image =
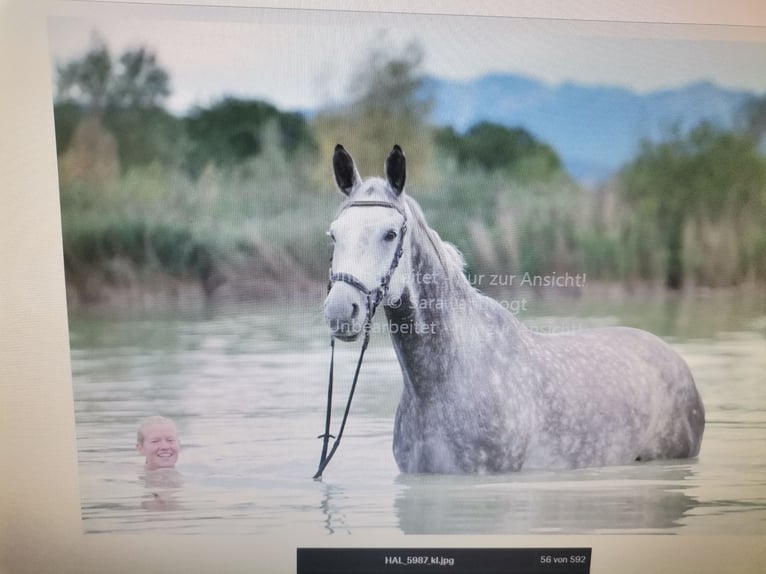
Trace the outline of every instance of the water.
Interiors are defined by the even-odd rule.
[[[202,312],[135,316],[75,315],[69,319],[84,532],[160,531],[167,533],[295,536],[328,533],[487,534],[666,533],[763,535],[766,531],[766,315],[764,304],[735,297],[724,300],[622,301],[611,306],[603,301],[567,303],[536,308],[524,321],[539,327],[627,324],[645,327],[665,337],[685,357],[695,376],[707,410],[707,425],[699,459],[690,461],[664,461],[616,467],[484,476],[411,476],[399,474],[391,452],[393,418],[401,386],[398,364],[386,336],[376,334],[367,355],[343,442],[321,481],[312,481],[322,444],[315,437],[323,430],[329,348],[318,305],[277,310],[260,306],[218,308]],[[146,477],[134,446],[137,420],[159,412],[176,420],[183,449],[177,471]],[[336,355],[336,422],[340,419],[359,345],[339,345]]]

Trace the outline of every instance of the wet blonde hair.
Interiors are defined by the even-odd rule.
[[[163,424],[170,423],[175,429],[175,423],[170,419],[166,417],[155,415],[156,416],[151,416],[144,419],[139,423],[137,430],[137,445],[143,445],[144,441],[144,429],[148,426],[154,424]]]

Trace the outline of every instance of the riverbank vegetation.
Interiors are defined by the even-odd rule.
[[[115,57],[98,39],[84,57],[58,66],[55,109],[65,264],[69,300],[72,304],[131,299],[145,303],[148,296],[179,298],[188,291],[202,298],[269,299],[321,294],[331,253],[325,232],[339,201],[332,184],[331,157],[334,145],[341,142],[353,153],[363,175],[381,174],[383,159],[393,143],[401,144],[408,158],[408,192],[420,202],[431,225],[464,253],[471,274],[586,274],[589,281],[652,285],[672,289],[766,285],[766,164],[763,151],[763,100],[752,100],[742,111],[742,123],[734,129],[704,123],[686,131],[669,128],[664,140],[642,142],[635,158],[598,188],[585,187],[567,175],[555,150],[522,128],[481,123],[463,132],[429,123],[430,102],[421,73],[423,53],[415,44],[393,54],[373,51],[353,76],[350,100],[306,115],[280,110],[269,103],[228,97],[178,116],[164,108],[173,84],[156,56],[143,47]]]

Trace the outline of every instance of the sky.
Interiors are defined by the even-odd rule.
[[[639,24],[500,18],[221,8],[135,7],[130,10],[107,8],[71,16],[55,16],[49,20],[49,36],[53,65],[84,55],[97,32],[116,56],[131,47],[146,46],[156,52],[159,62],[170,74],[172,91],[167,107],[180,114],[195,105],[206,105],[226,95],[264,99],[285,110],[312,109],[345,99],[353,69],[363,63],[371,48],[399,50],[415,39],[425,48],[424,72],[451,80],[468,80],[490,73],[513,73],[525,75],[552,85],[568,82],[625,87],[640,92],[671,88],[698,81],[712,81],[721,86],[766,94],[766,28],[664,24]]]

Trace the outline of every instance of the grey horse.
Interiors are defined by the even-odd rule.
[[[394,424],[393,452],[400,471],[407,473],[498,473],[530,468],[547,469],[630,464],[639,461],[696,457],[699,451],[705,423],[703,404],[686,362],[658,337],[639,329],[620,327],[596,328],[548,335],[531,331],[496,301],[478,292],[467,280],[461,255],[429,227],[418,204],[404,192],[406,161],[400,146],[394,146],[385,163],[385,178],[361,178],[350,154],[340,145],[335,148],[333,163],[336,185],[347,198],[329,229],[334,245],[330,288],[324,304],[325,319],[334,338],[353,341],[366,329],[378,303],[383,306],[391,339],[402,370],[403,389]]]

